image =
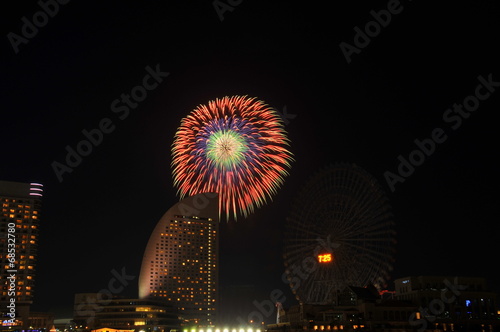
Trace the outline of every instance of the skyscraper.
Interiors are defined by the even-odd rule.
[[[145,298],[150,297],[161,298],[171,303],[178,308],[184,325],[213,326],[216,322],[216,317],[218,301],[218,196],[214,192],[192,196],[184,199],[169,209],[159,221],[150,238],[145,251],[139,279],[139,298]]]
[[[24,183],[0,181],[0,202],[1,206],[0,221],[0,262],[1,266],[0,281],[0,311],[2,315],[2,326],[24,326],[28,325],[29,306],[32,302],[34,293],[35,269],[37,256],[38,230],[40,219],[43,185],[36,183]]]

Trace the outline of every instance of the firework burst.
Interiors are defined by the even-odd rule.
[[[247,216],[273,196],[282,184],[292,161],[292,154],[288,150],[289,141],[278,113],[261,101],[245,96],[232,96],[211,101],[206,105],[200,105],[186,117],[182,119],[181,124],[176,133],[172,149],[172,163],[174,183],[181,198],[205,192],[219,192],[219,213],[224,213],[228,219],[231,213],[236,220],[238,213]]]

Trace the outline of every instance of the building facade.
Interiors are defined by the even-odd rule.
[[[412,318],[413,325],[437,329],[480,331],[496,331],[500,327],[499,310],[496,293],[489,291],[485,277],[476,277],[430,276],[411,276],[395,280],[395,299],[409,301],[420,308]]]
[[[477,277],[418,276],[395,279],[395,292],[389,292],[390,296],[373,288],[348,286],[338,293],[335,302],[329,305],[322,305],[300,304],[287,309],[279,308],[279,322],[268,326],[267,332],[310,332],[336,330],[397,331],[418,331],[422,332],[449,331],[472,331],[491,332],[500,331],[500,315],[495,293],[488,290],[485,278]]]
[[[120,330],[152,332],[163,332],[178,331],[180,328],[180,321],[177,309],[168,304],[164,300],[145,299],[107,298],[98,293],[79,293],[75,295],[73,322],[76,331],[87,331],[101,329],[105,331]]]
[[[29,316],[29,328],[39,330],[43,329],[46,331],[50,331],[54,326],[54,315],[53,313],[45,312],[36,312],[30,311]]]
[[[219,221],[218,198],[217,194],[207,193],[186,198],[176,204],[165,213],[156,226],[148,242],[143,259],[139,280],[139,298],[160,298],[173,304],[179,311],[182,318],[183,326],[195,326],[208,327],[216,325],[218,301],[218,225]]]
[[[43,185],[38,183],[23,183],[4,181],[0,181],[0,202],[1,206],[0,221],[0,262],[1,266],[0,281],[0,311],[2,319],[2,326],[9,326],[13,328],[29,328],[29,307],[32,303],[34,294],[36,262],[37,258],[38,232],[41,214],[41,201],[43,193]]]
[[[408,302],[389,299],[385,299],[380,295],[375,287],[363,287],[347,286],[335,295],[335,304],[326,305],[300,304],[291,307],[286,310],[281,307],[280,318],[277,324],[268,325],[267,332],[302,332],[306,331],[310,332],[340,330],[351,331],[355,330],[368,331],[409,331],[413,330],[409,322],[412,313],[416,310],[416,306]]]

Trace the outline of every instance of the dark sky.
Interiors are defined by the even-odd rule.
[[[498,117],[500,74],[498,63],[499,4],[491,0],[451,2],[437,6],[434,2],[394,1],[335,2],[330,9],[324,3],[247,1],[233,1],[232,11],[225,11],[221,21],[212,1],[195,2],[149,1],[74,1],[59,5],[58,12],[44,22],[37,1],[8,2],[1,11],[2,35],[0,140],[1,144],[0,180],[43,183],[45,187],[37,273],[35,309],[56,312],[59,318],[71,315],[74,292],[95,292],[107,287],[113,269],[138,277],[143,252],[150,234],[159,219],[178,198],[172,184],[170,147],[179,121],[195,107],[215,98],[234,94],[255,96],[276,108],[297,116],[286,125],[295,159],[289,176],[274,200],[247,219],[221,224],[221,267],[220,274],[222,315],[246,314],[255,309],[251,301],[263,302],[275,288],[287,294],[286,306],[294,303],[288,287],[281,279],[283,271],[282,251],[283,229],[294,197],[310,175],[328,164],[353,161],[374,176],[386,191],[393,209],[398,242],[392,278],[423,274],[485,276],[496,291],[499,275],[495,267],[498,233]],[[399,154],[406,158],[416,149],[415,140],[429,139],[434,128],[442,128],[447,137],[403,183],[396,183],[394,193],[383,176],[386,171],[398,174]],[[82,130],[92,131],[107,117],[114,127],[86,157],[59,181],[51,166],[54,161],[65,163],[67,146],[74,148],[84,137]],[[170,74],[124,117],[112,111],[112,102],[142,83],[147,66]],[[339,45],[343,42],[355,46],[355,27],[362,29],[388,6],[393,12],[390,21],[351,55],[349,64]],[[476,93],[480,76],[491,81],[490,90],[478,88],[483,100],[460,123],[446,111]],[[40,25],[36,34],[24,27],[27,38],[14,47],[8,36],[23,35],[23,18],[32,23],[34,13]],[[137,284],[134,280],[120,295],[137,297]]]

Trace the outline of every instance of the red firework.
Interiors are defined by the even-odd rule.
[[[228,219],[231,213],[236,220],[238,212],[246,216],[273,196],[284,181],[292,160],[292,154],[288,149],[289,143],[281,118],[277,112],[261,101],[247,96],[227,96],[197,107],[186,117],[182,119],[181,124],[176,133],[172,149],[172,163],[174,183],[181,198],[207,192],[217,192],[219,196],[219,213],[223,212]]]

